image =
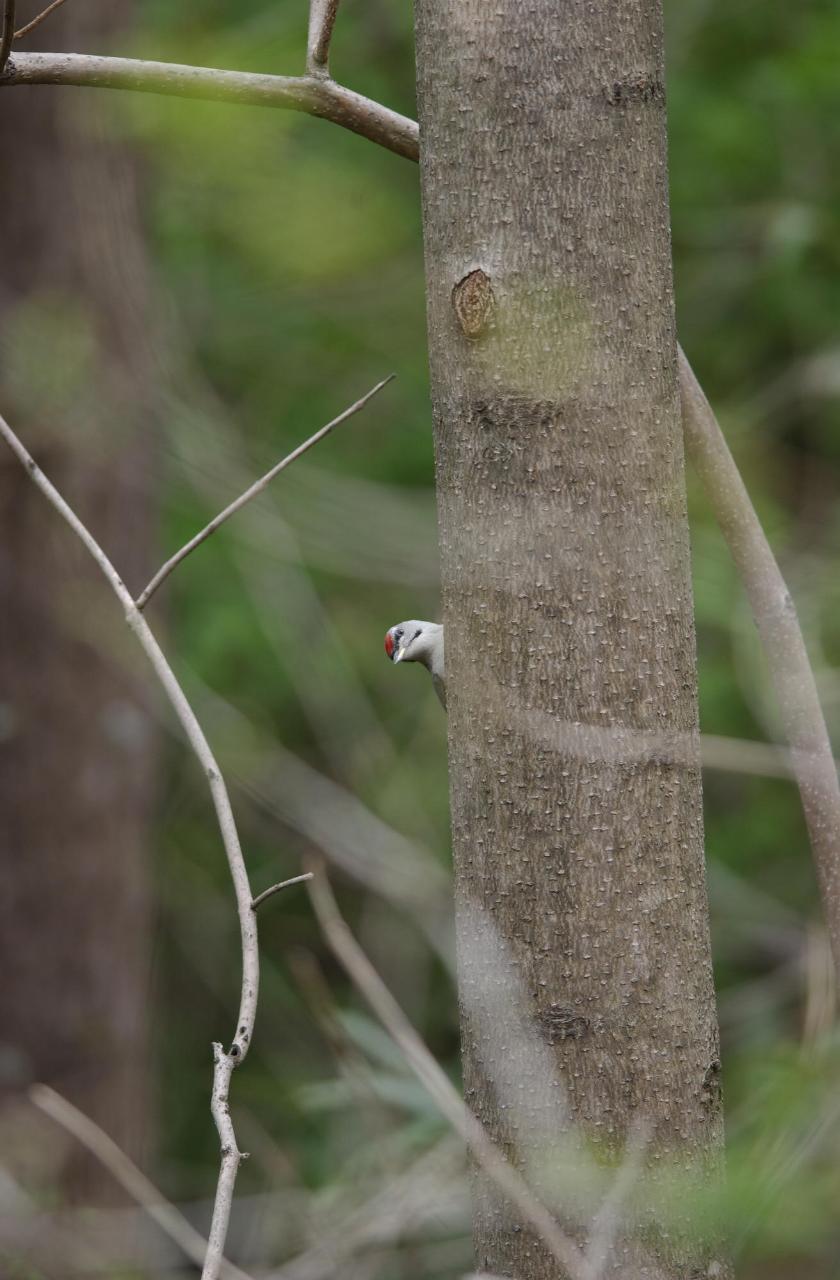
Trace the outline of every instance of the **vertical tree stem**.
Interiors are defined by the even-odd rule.
[[[718,1048],[705,882],[693,613],[671,278],[662,23],[659,3],[501,0],[492,6],[455,0],[416,0],[417,74],[428,320],[447,659],[450,782],[464,1081],[471,1105],[497,1145],[516,1146],[514,1110],[498,1101],[511,1046],[483,1033],[473,1010],[484,976],[470,920],[480,905],[501,937],[529,1000],[521,1012],[546,1043],[563,1088],[543,1096],[536,1073],[518,1081],[520,1109],[531,1108],[535,1129],[560,1141],[569,1128],[619,1149],[636,1122],[651,1127],[646,1167],[670,1158],[714,1180],[723,1147],[720,1097],[703,1086]],[[487,1180],[478,1175],[474,1234],[480,1265],[498,1273],[557,1280],[562,1271]],[[697,1239],[688,1202],[679,1230],[652,1209],[647,1245],[669,1280],[718,1264],[710,1244]],[[678,736],[689,748],[678,765],[635,750],[639,734]],[[563,726],[605,729],[615,749],[579,753]],[[624,1233],[616,1249],[631,1274],[637,1240]]]
[[[2,0],[2,19],[0,23],[0,75],[2,75],[8,61],[15,35],[15,0]]]

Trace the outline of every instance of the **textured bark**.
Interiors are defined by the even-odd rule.
[[[0,825],[3,884],[0,908],[0,1146],[13,1170],[71,1199],[111,1199],[111,1176],[28,1111],[22,1091],[31,1080],[47,1081],[95,1118],[131,1155],[140,1155],[148,1126],[147,1007],[150,939],[149,826],[154,804],[152,766],[156,737],[127,670],[137,661],[102,590],[97,571],[52,513],[16,460],[4,450],[0,460]],[[4,412],[125,573],[128,583],[139,588],[151,565],[149,480],[154,431],[150,413],[154,382],[145,335],[149,314],[148,284],[131,157],[104,129],[108,102],[49,87],[3,96],[0,135],[0,392]],[[125,27],[131,5],[114,0],[106,6],[65,6],[50,19],[50,44],[85,47]]]
[[[715,1176],[722,1145],[718,1047],[705,889],[699,765],[668,761],[670,736],[697,737],[696,669],[671,279],[661,18],[658,5],[640,2],[417,0],[418,82],[430,347],[447,654],[450,766],[464,1072],[468,1100],[513,1158],[529,1164],[528,1133],[544,1146],[530,1171],[546,1197],[552,1194],[551,1160],[584,1168],[569,1133],[618,1149],[636,1119],[652,1129],[649,1163],[675,1176]],[[649,1185],[644,1244],[625,1236],[606,1273],[626,1276],[721,1274],[712,1251],[696,1239],[687,1187],[676,1223]],[[532,1280],[562,1272],[482,1179],[477,1180],[475,1235],[479,1266]]]

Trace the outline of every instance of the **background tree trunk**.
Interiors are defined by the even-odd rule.
[[[148,1131],[149,836],[153,805],[154,733],[122,657],[124,640],[92,563],[56,519],[15,459],[3,454],[0,463],[0,801],[5,888],[0,898],[0,1141],[5,1163],[72,1199],[110,1198],[113,1180],[45,1121],[32,1118],[20,1090],[33,1079],[49,1082],[97,1119],[135,1157]],[[3,411],[133,585],[141,584],[154,560],[150,543],[150,456],[154,448],[151,363],[145,337],[149,316],[149,291],[131,155],[104,127],[114,100],[46,86],[3,95],[0,164],[5,196],[0,202],[0,389]],[[43,27],[44,45],[101,51],[112,33],[124,31],[132,5],[116,0],[105,6],[66,6]],[[19,4],[20,22],[32,14]]]
[[[659,5],[619,2],[417,0],[418,80],[429,327],[446,634],[452,824],[456,870],[463,1061],[467,1097],[490,1130],[551,1196],[551,1179],[527,1149],[527,1125],[545,1137],[547,1158],[559,1161],[572,1129],[611,1148],[622,1144],[635,1117],[651,1124],[653,1163],[686,1171],[714,1168],[722,1143],[717,1029],[710,957],[697,742],[696,670],[671,281],[662,36]],[[479,1179],[475,1230],[478,1264],[492,1272],[531,1278],[558,1275],[557,1265]],[[618,1248],[611,1275],[714,1275],[708,1251],[691,1241],[691,1195],[684,1195],[680,1224],[651,1204],[644,1256]],[[494,990],[510,984],[512,968],[521,993],[502,1019]],[[511,1032],[535,1037],[510,1069]]]

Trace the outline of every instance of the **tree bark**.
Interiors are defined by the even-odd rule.
[[[657,3],[561,1],[417,0],[417,56],[428,314],[447,657],[450,768],[464,1077],[467,1097],[490,1131],[550,1199],[557,1196],[563,1159],[582,1169],[587,1149],[620,1149],[636,1121],[651,1127],[648,1165],[678,1176],[715,1176],[722,1149],[718,1046],[704,870],[695,655],[671,275],[661,14]],[[676,1221],[650,1183],[643,1244],[626,1234],[604,1274],[627,1276],[720,1275],[713,1247],[698,1238],[687,1189]],[[478,1264],[492,1272],[536,1280],[563,1272],[483,1179],[477,1177],[475,1236]],[[544,1145],[535,1160],[528,1132]]]
[[[136,660],[103,598],[97,570],[58,522],[12,455],[0,458],[0,805],[4,883],[0,906],[0,1144],[13,1170],[67,1199],[108,1200],[114,1196],[111,1177],[26,1109],[24,1088],[32,1080],[47,1081],[95,1118],[136,1159],[149,1133],[147,1012],[150,954],[149,836],[154,807],[155,732],[128,671]],[[0,113],[0,244],[0,390],[4,412],[134,586],[139,588],[155,560],[151,545],[154,377],[148,343],[149,285],[130,153],[104,126],[111,103],[47,86],[4,96]],[[108,6],[66,6],[49,19],[50,47],[91,47],[126,27],[132,5],[114,0]]]

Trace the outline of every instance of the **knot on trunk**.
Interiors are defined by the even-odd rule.
[[[470,339],[477,339],[487,328],[495,308],[495,300],[490,280],[483,270],[477,268],[459,281],[454,287],[452,293],[452,303],[463,333]]]
[[[556,1004],[552,1004],[537,1013],[536,1019],[548,1043],[552,1045],[557,1041],[568,1039],[580,1039],[592,1028],[589,1019],[582,1015],[576,1013],[570,1008]]]

